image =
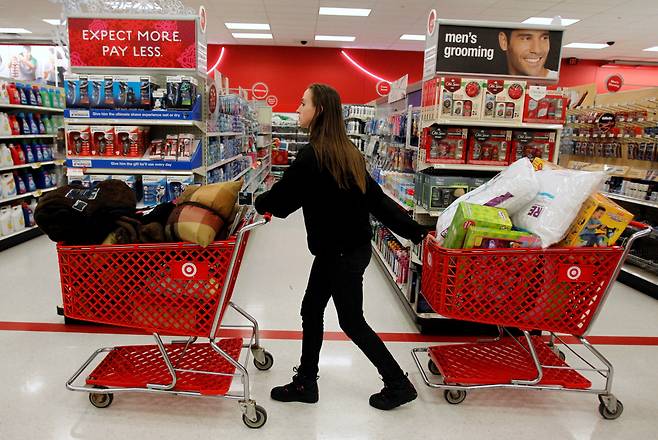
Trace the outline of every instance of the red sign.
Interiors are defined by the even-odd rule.
[[[267,97],[266,102],[270,107],[275,107],[278,103],[278,99],[275,95],[271,95]]]
[[[376,88],[377,93],[381,96],[386,96],[390,93],[391,89],[391,84],[385,81],[381,81],[377,83]]]
[[[196,69],[197,65],[196,28],[196,20],[118,19],[68,18],[70,64],[74,67],[110,67]]]
[[[429,36],[432,36],[436,27],[437,13],[436,9],[432,9],[429,14],[428,19],[427,28],[427,32]]]
[[[217,108],[217,104],[218,96],[217,90],[215,85],[214,83],[210,85],[209,92],[209,112],[214,114]]]
[[[617,92],[622,88],[623,84],[623,78],[621,75],[615,74],[607,78],[606,83],[606,87],[609,92]]]
[[[209,270],[208,263],[204,262],[193,262],[174,262],[170,263],[171,273],[172,278],[179,280],[204,280],[208,279],[208,272]]]
[[[259,100],[265,99],[265,98],[269,93],[269,87],[263,82],[257,82],[252,85],[252,90],[251,88],[253,98]]]
[[[201,4],[199,11],[199,23],[202,34],[206,32],[207,16],[206,10],[204,6],[202,5]]]
[[[594,266],[561,264],[558,269],[559,271],[558,276],[558,280],[561,282],[580,283],[591,282],[593,279]]]

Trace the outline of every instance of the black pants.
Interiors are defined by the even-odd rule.
[[[324,312],[330,298],[333,298],[341,329],[361,350],[378,370],[385,382],[400,380],[405,375],[400,367],[379,337],[366,322],[363,313],[363,275],[372,255],[369,244],[348,253],[335,256],[317,256],[313,263],[301,310],[303,333],[301,363],[299,371],[306,376],[315,377],[318,373],[318,362],[323,339],[323,330]]]

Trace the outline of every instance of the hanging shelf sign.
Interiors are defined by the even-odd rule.
[[[68,28],[71,67],[103,67],[159,69],[197,69],[197,19],[162,19],[94,18],[68,17]]]

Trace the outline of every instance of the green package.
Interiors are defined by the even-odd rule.
[[[541,242],[539,238],[526,232],[522,232],[476,226],[468,228],[464,242],[463,248],[482,248],[486,249],[505,248],[534,248],[541,247]]]
[[[457,249],[463,247],[464,241],[469,228],[475,226],[501,230],[512,230],[512,223],[507,212],[503,209],[461,202],[457,209],[450,226],[443,247]]]

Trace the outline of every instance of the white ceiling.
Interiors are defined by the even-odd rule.
[[[308,40],[308,46],[409,50],[423,50],[424,42],[398,40],[402,34],[424,34],[427,12],[436,7],[440,18],[521,22],[531,16],[578,18],[582,20],[566,29],[564,44],[575,42],[602,43],[615,40],[615,45],[601,50],[564,49],[563,56],[593,59],[638,59],[658,61],[658,52],[642,52],[644,48],[658,46],[658,0],[399,0],[182,0],[195,10],[203,3],[208,11],[208,39],[209,43],[301,46],[300,40]],[[41,21],[42,18],[57,18],[60,14],[60,6],[47,0],[22,0],[19,7],[9,0],[0,0],[0,27],[25,27],[33,32],[29,37],[51,36],[52,26]],[[225,26],[225,22],[269,23],[275,40],[235,40]],[[372,13],[367,17],[318,16],[319,6],[372,8]],[[352,43],[314,42],[315,34],[332,35],[355,35],[357,40]]]

